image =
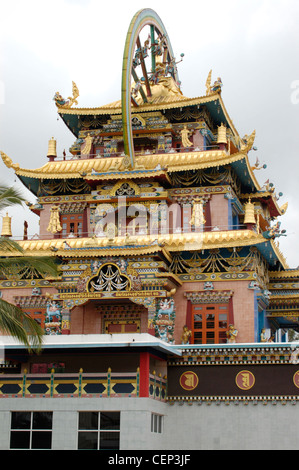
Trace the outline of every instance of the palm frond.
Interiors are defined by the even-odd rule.
[[[2,333],[10,335],[26,346],[29,351],[35,350],[40,351],[43,341],[44,332],[40,325],[33,319],[18,307],[9,303],[2,299],[0,299],[0,329]]]
[[[0,185],[0,211],[7,207],[14,205],[21,205],[26,201],[24,197],[19,190],[12,187],[7,187],[3,185]]]
[[[21,246],[16,242],[6,237],[0,237],[0,251],[11,252],[23,253],[23,250]]]
[[[37,258],[24,256],[24,251],[18,243],[5,237],[0,237],[0,251],[7,255],[0,258],[0,268],[2,276],[8,275],[9,276],[22,275],[26,278],[42,276],[50,276],[57,277],[58,266],[54,258],[48,257],[43,257]],[[22,309],[0,298],[0,329],[3,333],[14,337],[27,347],[30,352],[33,349],[40,350],[43,340],[44,332],[40,325],[32,318],[21,310]],[[21,205],[26,201],[20,190],[0,184],[0,212],[7,207],[15,205]]]
[[[24,257],[12,257],[0,258],[0,271],[2,278],[4,277],[8,278],[12,276],[18,276],[21,280],[21,278],[30,279],[45,278],[49,277],[53,278],[57,278],[58,274],[58,263],[55,259],[48,257],[35,258],[31,257]]]
[[[25,257],[25,256],[21,258],[22,263],[24,263],[28,268],[28,266],[32,269],[33,269],[39,274],[44,277],[46,276],[57,277],[58,273],[58,262],[55,258],[47,257],[33,257]]]

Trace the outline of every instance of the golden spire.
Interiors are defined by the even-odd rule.
[[[1,234],[2,237],[10,237],[12,236],[11,225],[11,217],[8,216],[8,213],[5,214],[7,215],[3,217],[2,231]]]
[[[56,156],[57,158],[56,147],[56,141],[53,136],[49,141],[48,148],[48,152],[47,156],[52,162]]]

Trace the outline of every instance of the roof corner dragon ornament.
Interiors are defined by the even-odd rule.
[[[79,91],[77,86],[74,81],[73,83],[72,81],[72,91],[73,95],[72,97],[68,97],[66,101],[62,96],[61,96],[59,92],[56,92],[53,99],[54,100],[57,107],[62,108],[71,108],[73,104],[79,105],[77,99],[79,95]]]

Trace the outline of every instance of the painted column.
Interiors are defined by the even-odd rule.
[[[150,354],[147,352],[141,352],[140,355],[140,397],[148,397],[149,395],[149,388],[150,360]]]

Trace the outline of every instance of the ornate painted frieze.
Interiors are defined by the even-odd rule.
[[[168,401],[172,403],[179,402],[216,404],[225,403],[245,404],[262,402],[264,404],[270,403],[275,404],[279,402],[283,404],[290,402],[296,403],[299,399],[299,351],[296,345],[288,346],[277,345],[273,343],[264,346],[252,345],[236,345],[216,347],[203,346],[199,348],[195,346],[183,347],[181,358],[168,359]]]
[[[197,304],[204,303],[202,304],[211,303],[225,303],[229,301],[233,294],[233,291],[229,290],[205,290],[203,291],[197,291],[185,292],[184,294],[187,299],[187,300],[191,301],[192,304]]]

